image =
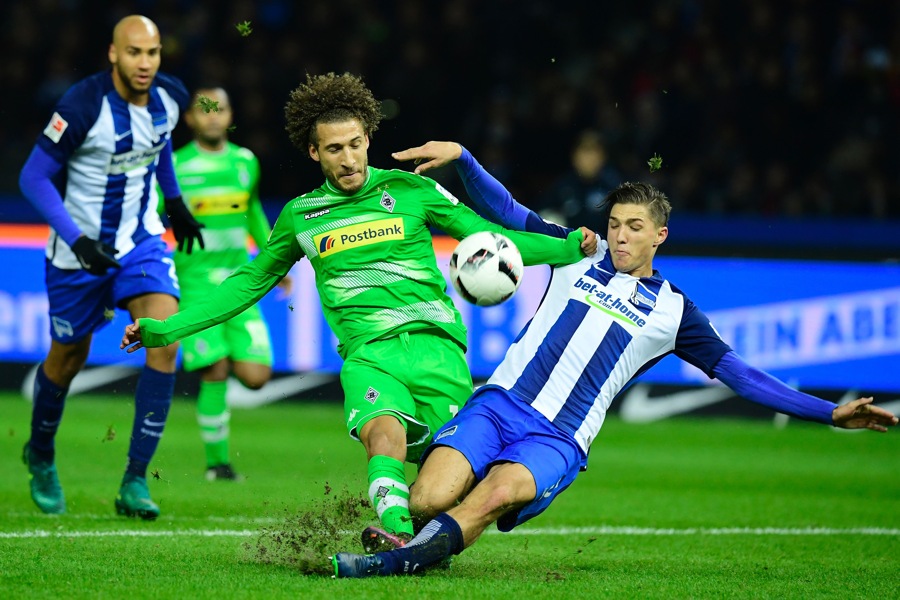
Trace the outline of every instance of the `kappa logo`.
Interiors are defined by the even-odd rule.
[[[352,421],[359,412],[357,409],[352,409],[348,419],[348,423],[352,422]]]
[[[434,441],[440,440],[440,439],[451,436],[455,434],[458,426],[452,426],[439,434]]]
[[[368,401],[373,404],[375,403],[380,394],[378,391],[371,387],[369,387],[364,397]]]
[[[396,204],[396,200],[385,191],[382,195],[380,202],[381,206],[382,206],[390,212],[392,212]]]
[[[308,220],[323,216],[330,213],[330,209],[325,209],[321,210],[310,213],[304,215],[304,220]]]

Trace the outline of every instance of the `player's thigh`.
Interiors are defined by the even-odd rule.
[[[228,356],[235,362],[253,363],[271,367],[273,359],[271,339],[268,327],[258,306],[254,305],[243,312],[224,323],[224,337],[229,350]]]
[[[141,242],[130,252],[120,259],[122,266],[116,273],[113,285],[113,296],[117,306],[128,310],[133,318],[148,317],[158,319],[165,319],[178,311],[178,299],[180,294],[174,264],[167,254],[165,244],[158,238],[154,237]]]
[[[456,449],[445,446],[439,446],[430,451],[410,491],[410,508],[418,514],[431,517],[452,507],[469,492],[475,483],[475,476],[472,468],[466,457]]]
[[[502,531],[508,531],[517,526],[538,515],[548,508],[555,498],[572,484],[585,463],[585,456],[573,438],[555,428],[550,422],[546,420],[544,430],[532,427],[535,431],[523,440],[505,447],[492,469],[506,462],[516,464],[528,470],[532,474],[534,486],[529,493],[534,495],[531,500],[499,518],[497,527]]]
[[[123,303],[124,308],[128,311],[133,319],[145,317],[162,320],[166,319],[174,314],[178,311],[178,299],[166,293],[146,293],[141,295],[131,297],[124,300]]]
[[[416,402],[418,419],[429,427],[432,434],[458,413],[472,394],[473,388],[472,380],[464,352],[457,344],[446,336],[420,333],[410,335],[410,353],[415,358],[409,365],[404,374],[407,378],[407,382]]]
[[[364,345],[345,360],[340,376],[344,395],[344,404],[346,424],[352,438],[359,440],[359,432],[365,424],[375,417],[383,415],[395,415],[406,430],[408,437],[422,438],[425,426],[417,421],[415,417],[416,408],[415,402],[409,389],[391,370],[401,358],[398,354],[396,337],[385,340],[377,340]]]
[[[109,323],[115,316],[115,303],[113,292],[115,273],[111,272],[101,276],[96,276],[82,270],[66,270],[57,268],[46,263],[45,278],[47,289],[51,339],[65,346],[78,344]]]

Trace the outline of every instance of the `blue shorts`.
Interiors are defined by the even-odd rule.
[[[79,342],[93,332],[102,328],[114,318],[114,308],[123,308],[126,301],[134,297],[150,293],[164,293],[179,299],[179,289],[173,261],[168,255],[167,247],[160,237],[151,237],[141,242],[124,256],[118,259],[122,266],[101,276],[93,275],[83,270],[59,269],[46,261],[45,278],[49,302],[50,330],[52,339],[67,344]]]
[[[506,462],[519,463],[526,467],[535,479],[537,494],[535,499],[518,510],[506,513],[496,522],[499,531],[508,531],[543,512],[557,496],[572,483],[587,459],[574,438],[562,432],[527,403],[517,400],[501,387],[480,388],[459,413],[441,428],[435,436],[429,451],[437,446],[449,446],[461,452],[471,465],[477,481],[483,480],[494,464]]]

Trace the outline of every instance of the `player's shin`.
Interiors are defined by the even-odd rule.
[[[402,536],[408,539],[413,536],[413,525],[409,510],[409,490],[406,480],[404,462],[381,454],[371,458],[368,464],[369,497],[384,527],[388,532]]]
[[[200,385],[197,407],[197,418],[205,448],[208,467],[212,467],[229,464],[230,415],[226,399],[227,381],[203,381]]]
[[[446,513],[441,513],[431,521],[409,542],[403,547],[387,552],[376,554],[383,562],[382,574],[415,574],[430,566],[440,562],[449,556],[459,554],[464,548],[463,535],[459,524],[450,516]]]
[[[128,455],[127,473],[141,477],[146,477],[146,471],[161,438],[171,403],[174,387],[175,373],[164,373],[145,366],[140,376],[135,395],[135,416]]]

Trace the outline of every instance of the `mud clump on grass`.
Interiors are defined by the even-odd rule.
[[[361,552],[359,537],[362,530],[372,522],[374,516],[370,501],[360,493],[351,493],[345,490],[334,495],[330,486],[325,483],[325,496],[295,511],[286,511],[283,522],[261,528],[255,540],[243,543],[250,561],[288,566],[310,574],[332,575],[333,570],[328,557],[339,551]]]

